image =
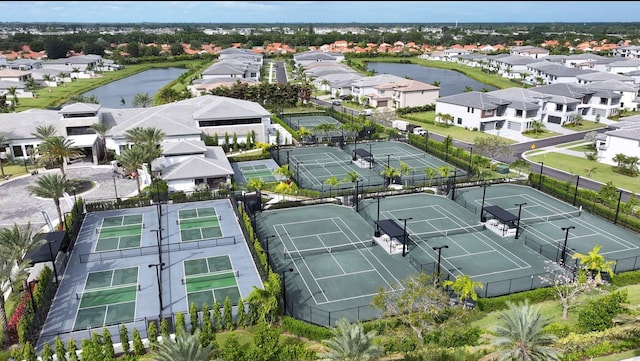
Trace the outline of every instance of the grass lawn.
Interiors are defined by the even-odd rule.
[[[611,181],[617,188],[621,188],[631,192],[640,193],[640,184],[637,177],[631,177],[613,172],[614,166],[593,161],[588,160],[584,158],[553,152],[541,154],[527,157],[530,161],[538,163],[543,162],[545,167],[546,166],[562,170],[597,181],[604,183]],[[587,176],[587,170],[590,170],[590,176]]]
[[[3,170],[5,175],[7,176],[11,175],[9,179],[26,174],[27,174],[27,169],[26,171],[24,165],[4,165]],[[29,172],[35,168],[31,165],[27,165],[27,168]],[[0,183],[4,180],[0,178]]]
[[[606,127],[606,125],[602,123],[592,121],[582,120],[579,125],[575,126],[571,124],[572,125],[565,125],[564,128],[575,131],[579,131],[592,130],[598,129]]]
[[[561,135],[560,133],[554,132],[547,130],[542,130],[544,131],[535,132],[531,132],[523,133],[524,136],[534,139],[544,139],[556,136]]]

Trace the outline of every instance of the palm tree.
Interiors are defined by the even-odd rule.
[[[387,181],[388,186],[392,183],[393,179],[401,175],[402,174],[400,170],[389,166],[384,166],[386,167],[382,170],[381,175],[384,176]]]
[[[7,88],[7,94],[11,96],[13,100],[12,106],[13,104],[14,108],[18,103],[17,91],[17,87],[13,86],[9,86],[11,87]]]
[[[147,150],[144,146],[138,145],[134,145],[133,147],[123,150],[117,158],[117,160],[121,163],[123,167],[129,174],[134,173],[136,178],[137,186],[138,193],[140,198],[142,197],[141,188],[138,169],[139,170],[147,160],[149,158]]]
[[[346,361],[374,361],[379,359],[384,353],[384,349],[380,346],[373,343],[373,340],[376,335],[376,331],[365,332],[364,327],[359,323],[351,324],[345,317],[336,322],[336,327],[331,330],[332,334],[332,338],[324,341],[325,351],[319,354],[320,358],[327,360]]]
[[[108,131],[110,128],[109,126],[104,124],[105,123],[95,123],[90,126],[91,130],[92,129],[99,135],[101,144],[102,151],[104,155],[104,162],[108,162],[108,150],[106,146],[106,135]]]
[[[279,275],[276,273],[270,272],[267,280],[264,284],[264,290],[253,285],[253,290],[247,298],[247,302],[256,306],[259,314],[259,322],[267,322],[271,325],[273,321],[273,314],[278,308],[281,291],[281,281]]]
[[[47,138],[41,143],[38,146],[38,151],[41,156],[41,160],[44,162],[50,161],[59,165],[62,175],[65,175],[64,167],[66,160],[73,157],[78,157],[84,155],[81,151],[73,146],[73,141],[62,136],[52,136]]]
[[[13,287],[14,284],[20,282],[22,277],[26,277],[25,269],[31,266],[28,260],[19,261],[17,267],[14,261],[15,257],[12,255],[7,255],[5,254],[0,262],[0,322],[2,325],[2,336],[5,338],[2,340],[2,345],[6,345],[8,330],[8,321],[6,311],[6,303],[5,295],[8,290]]]
[[[18,262],[22,260],[23,257],[34,249],[43,242],[39,240],[40,232],[35,233],[29,221],[23,230],[16,222],[12,227],[0,229],[0,254],[7,255],[14,255],[19,258],[14,260]]]
[[[612,159],[613,161],[617,163],[617,168],[620,169],[622,164],[626,159],[626,155],[623,153],[617,153]]]
[[[149,163],[162,155],[162,151],[161,144],[167,134],[155,127],[149,127],[145,128],[141,127],[136,127],[125,131],[125,139],[129,142],[142,147],[145,148],[146,157],[144,161],[145,163]]]
[[[35,180],[35,184],[27,187],[28,191],[35,196],[43,198],[49,198],[53,199],[58,214],[60,225],[64,224],[60,205],[60,198],[63,197],[63,193],[72,190],[75,183],[67,179],[65,175],[49,173],[50,174],[45,174],[39,177]]]
[[[306,139],[311,137],[313,134],[308,128],[304,127],[300,127],[298,130],[298,134],[302,139]]]
[[[325,179],[324,183],[330,186],[329,195],[330,198],[331,196],[331,189],[338,186],[340,182],[336,176],[334,175],[332,175],[332,176],[326,179]]]
[[[455,281],[450,280],[446,280],[442,283],[444,287],[450,287],[457,296],[460,304],[464,306],[464,302],[470,298],[474,301],[478,300],[477,299],[477,294],[475,291],[476,288],[483,288],[483,283],[477,281],[473,281],[469,275],[457,275]]]
[[[507,301],[508,309],[500,312],[498,318],[504,323],[495,328],[495,335],[491,340],[491,344],[499,349],[486,357],[487,360],[510,361],[559,361],[559,355],[557,351],[550,346],[556,338],[555,334],[545,333],[544,328],[551,323],[551,320],[542,316],[540,312],[540,307],[534,307],[530,305],[528,299],[522,303],[517,304]]]
[[[31,133],[31,135],[42,141],[43,141],[50,137],[55,136],[56,136],[57,131],[54,125],[39,125],[35,127],[35,132]]]
[[[250,191],[256,191],[258,192],[264,188],[265,184],[265,182],[262,177],[250,177],[246,184],[246,188]]]
[[[595,280],[598,284],[602,283],[602,277],[601,273],[606,272],[613,277],[614,273],[613,268],[616,262],[612,260],[610,261],[605,261],[604,256],[599,253],[602,246],[600,245],[595,245],[593,249],[586,254],[578,253],[573,254],[571,258],[578,260],[584,267],[587,271],[595,272]]]
[[[151,356],[151,360],[158,361],[205,361],[210,360],[213,349],[213,345],[202,346],[199,339],[200,335],[200,330],[196,330],[193,334],[186,332],[181,333],[173,340],[169,338],[157,346],[158,347],[154,354]]]
[[[424,171],[426,175],[429,179],[431,184],[432,179],[434,178],[436,173],[436,169],[432,168],[425,168]]]
[[[144,108],[148,106],[152,105],[153,101],[151,97],[150,97],[148,93],[137,93],[139,94],[135,94],[131,103],[132,107],[142,107]]]
[[[273,171],[274,176],[278,176],[283,177],[288,179],[292,178],[294,174],[292,170],[290,169],[288,163],[277,168]]]

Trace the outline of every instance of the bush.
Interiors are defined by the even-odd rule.
[[[613,318],[623,311],[622,304],[627,302],[628,299],[626,290],[614,292],[598,299],[592,300],[580,307],[578,314],[578,320],[577,325],[583,332],[600,331],[613,327]]]
[[[313,340],[319,341],[333,337],[331,331],[327,328],[310,324],[307,323],[288,316],[284,316],[281,320],[281,326],[283,330],[287,332],[298,336],[307,338]]]

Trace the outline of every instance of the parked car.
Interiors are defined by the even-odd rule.
[[[341,101],[337,100],[333,100],[331,104],[335,106],[339,106],[341,105]]]

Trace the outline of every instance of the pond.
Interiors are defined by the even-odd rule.
[[[149,97],[153,97],[156,92],[188,70],[187,68],[177,68],[154,68],[107,84],[82,94],[84,96],[95,96],[103,107],[112,108],[128,108],[132,107],[131,103],[135,95],[148,93]]]
[[[440,97],[464,93],[467,86],[472,88],[477,91],[481,91],[484,89],[491,91],[496,89],[495,87],[481,83],[459,72],[451,70],[428,67],[415,64],[381,63],[373,62],[367,64],[367,71],[375,70],[377,74],[390,74],[415,80],[429,84],[436,82],[440,82]]]

